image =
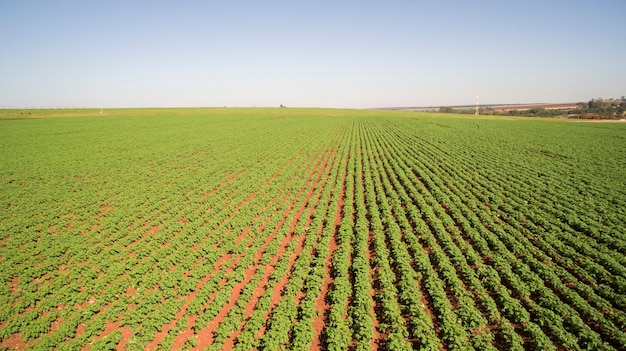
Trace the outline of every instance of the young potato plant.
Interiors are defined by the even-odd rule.
[[[51,111],[39,111],[36,119],[0,119],[0,329],[0,348],[46,350],[159,350],[180,349],[203,350],[414,350],[622,350],[626,344],[626,186],[623,173],[626,168],[625,125],[621,123],[584,123],[545,119],[506,118],[394,111],[311,109],[201,108],[195,109],[112,109],[104,115],[85,110]]]

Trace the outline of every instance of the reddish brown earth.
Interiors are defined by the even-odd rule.
[[[283,170],[293,163],[294,160],[296,159],[297,155],[294,155],[285,165],[284,167],[279,170],[273,175],[263,184],[263,188],[269,185]]]
[[[149,344],[147,349],[152,349],[156,348],[161,340],[165,338],[171,329],[184,315],[189,304],[195,297],[204,284],[216,273],[223,263],[232,257],[228,254],[221,257],[216,263],[214,270],[203,278],[199,283],[195,290],[191,294],[186,297],[187,301],[172,321],[163,326],[162,331],[155,335],[155,339]],[[173,346],[176,350],[182,347],[189,337],[194,336],[193,328],[197,315],[188,319],[188,326],[186,330],[177,335]],[[256,194],[252,193],[233,210],[229,217],[220,224],[213,232],[220,228],[239,211],[239,209],[250,201]],[[205,334],[202,333],[196,336],[198,345],[209,345],[212,341],[212,334],[210,338]],[[242,240],[252,228],[248,227],[238,236],[238,240]],[[236,176],[228,179],[224,184],[235,179]],[[222,281],[221,286],[223,287],[226,282]],[[199,243],[193,246],[195,247],[199,246]],[[232,272],[232,266],[228,268]],[[211,300],[216,297],[212,296]],[[189,274],[189,271],[184,274]],[[212,234],[211,232],[207,237]]]
[[[195,335],[194,328],[198,315],[193,315],[195,316],[188,317],[188,325],[186,329],[178,334],[175,338],[173,349],[180,349],[188,339],[188,338],[192,336],[196,338],[196,340],[203,337],[202,335]],[[206,306],[213,302],[217,295],[217,291],[210,295],[205,305],[201,308],[201,312],[204,312]],[[226,283],[226,277],[219,282],[220,289],[224,287]],[[232,268],[229,267],[226,271],[229,273],[232,273]],[[180,345],[177,348],[176,345]]]
[[[338,246],[336,240],[335,236],[342,219],[343,207],[345,200],[347,172],[349,162],[346,158],[345,166],[346,168],[341,181],[341,190],[338,201],[336,214],[333,222],[334,230],[328,244],[329,246],[329,253],[324,267],[325,273],[325,278],[320,292],[316,302],[316,311],[312,327],[314,328],[315,332],[312,344],[312,350],[321,350],[321,334],[325,326],[326,312],[330,307],[326,301],[326,298],[329,288],[333,281],[330,273],[331,259]]]
[[[212,323],[196,335],[199,349],[210,345],[212,341],[212,333],[231,309],[239,296],[242,288],[252,279],[254,273],[258,268],[258,263],[245,270],[246,278],[235,286],[231,294],[229,303],[222,309]],[[162,330],[156,334],[154,340],[146,346],[147,350],[155,349],[178,321],[183,318],[190,301],[197,295],[197,291],[214,275],[224,262],[230,259],[230,255],[226,255],[219,259],[214,270],[200,281],[194,292],[184,297],[186,301],[172,321],[163,326]],[[282,256],[289,242],[294,239],[293,232],[299,218],[306,212],[307,206],[315,193],[314,189],[322,175],[321,170],[317,181],[310,181],[319,165],[319,160],[309,177],[307,186],[313,186],[308,191],[306,199],[290,223],[289,235],[282,239],[279,252],[270,261],[274,263]],[[187,339],[194,336],[193,329],[197,316],[187,317],[188,328],[180,333],[176,338],[173,348],[177,349],[181,348]],[[255,256],[255,260],[259,261],[265,248],[285,223],[294,208],[296,196],[288,208],[283,214],[283,218],[277,225],[270,237]],[[255,305],[265,288],[267,281],[273,270],[268,269],[259,285],[261,289],[253,294],[253,297],[246,308],[246,314],[251,315]],[[282,290],[288,281],[288,274],[274,287],[273,301],[276,305],[280,298]],[[114,322],[107,322],[105,329],[97,338],[103,337],[120,328],[121,316]],[[129,328],[121,328],[122,338],[116,349],[122,350],[133,333]],[[298,241],[297,250],[290,256],[289,267],[293,266],[302,248],[304,236],[296,237]],[[252,200],[256,193],[252,193],[238,205],[224,222],[232,218],[238,210]],[[144,226],[148,228],[143,236],[156,235],[161,224],[153,226],[147,221]],[[1,345],[8,346],[10,342],[18,346],[21,339],[17,333],[14,337],[4,340]],[[238,243],[248,236],[252,226],[248,226],[237,238]],[[95,296],[78,306],[84,308],[89,303],[95,303]],[[76,333],[80,334],[85,332],[85,326],[81,323],[77,328]],[[101,215],[115,208],[108,206],[102,206]],[[56,329],[62,321],[62,317],[53,323]],[[129,287],[125,293],[132,294],[137,290]],[[290,191],[282,198],[281,203],[289,197]],[[136,257],[135,253],[131,251],[127,256]],[[269,184],[278,173],[265,183]],[[233,181],[236,177],[229,177],[228,181]],[[313,213],[315,208],[311,207],[309,214]],[[17,289],[18,280],[14,282],[15,289]],[[269,222],[270,218],[268,218],[261,229]],[[180,224],[186,224],[185,220],[181,219]],[[306,186],[299,191],[305,191]],[[236,265],[235,261],[230,269]],[[236,340],[236,335],[231,340]],[[326,162],[322,169],[326,168]],[[226,347],[231,344],[227,343]]]
[[[374,283],[377,279],[377,275],[376,271],[372,268],[371,263],[371,257],[376,254],[372,252],[372,246],[370,246],[366,252],[366,256],[370,264],[370,275],[372,278],[372,288],[370,294],[374,303],[371,308],[372,321],[374,326],[374,336],[371,343],[373,350],[377,350],[379,344],[384,338],[386,336],[379,332],[379,322],[378,317],[376,313],[376,301],[374,298],[380,289],[374,288]],[[371,231],[369,234],[368,243],[373,243],[372,235]]]
[[[11,280],[11,284],[10,291],[13,292],[17,292],[17,291],[19,288],[19,277],[15,277]]]
[[[253,314],[256,304],[267,288],[267,284],[271,275],[274,271],[275,265],[283,255],[287,245],[292,238],[290,237],[285,237],[281,243],[276,255],[269,261],[267,268],[263,270],[263,276],[245,307],[245,318],[247,319]],[[228,350],[234,346],[234,342],[241,332],[245,324],[245,321],[230,337],[226,339],[223,348]],[[272,303],[277,305],[277,300],[273,298]],[[276,295],[276,286],[273,293]],[[260,254],[258,258],[260,260],[261,256]],[[270,242],[266,242],[267,245]],[[258,267],[258,265],[254,267]]]
[[[249,194],[249,196],[235,207],[232,211],[230,215],[225,219],[219,225],[212,233],[213,233],[223,227],[227,222],[231,220],[240,209],[248,203],[255,197],[257,193],[261,193],[261,189],[264,188],[272,182],[270,181],[277,177],[276,176],[282,172],[287,165],[291,164],[295,157],[295,156],[291,159],[290,159],[286,166],[280,169],[265,182],[261,188],[259,188],[256,192]],[[230,195],[233,196],[236,190]],[[228,183],[228,180],[223,183],[224,184]],[[207,239],[208,238],[211,234],[207,235]]]
[[[96,299],[94,296],[91,296],[89,299],[84,302],[75,306],[78,308],[81,309],[87,308],[85,307],[88,306],[86,305],[95,303]]]
[[[282,291],[285,285],[288,283],[289,273],[281,277],[281,280],[276,283],[273,288],[271,303],[271,306],[269,310],[265,315],[265,320],[268,320],[270,315],[273,310],[278,304],[282,296]],[[295,239],[291,236],[286,236],[281,243],[281,248],[276,256],[271,259],[274,263],[278,261],[284,254],[284,252],[289,242]],[[303,237],[297,237],[298,243],[296,251],[291,255],[289,263],[288,262],[289,267],[293,267],[298,254],[300,253],[302,249]],[[256,337],[260,338],[265,332],[266,325],[263,325],[257,333]],[[272,272],[274,270],[272,265]]]
[[[264,272],[262,280],[254,291],[253,295],[249,302],[247,303],[245,308],[246,318],[248,318],[253,314],[256,304],[261,296],[267,288],[267,283],[271,275],[274,271],[274,267],[276,263],[284,254],[286,248],[290,241],[294,238],[287,236],[283,240],[277,253],[271,260]],[[288,280],[289,275],[285,275],[274,287],[273,291],[271,311],[278,303],[280,299],[281,292]],[[243,322],[236,331],[232,333],[230,337],[224,342],[223,349],[228,350],[232,348],[246,322]],[[300,250],[296,250],[292,256],[289,263],[291,268],[298,254],[302,249],[302,237],[297,238]]]
[[[63,317],[61,316],[59,316],[56,320],[51,323],[51,326],[48,334],[50,335],[61,325],[63,321]]]
[[[81,324],[78,324],[76,331],[76,335],[79,335],[84,333],[85,331],[85,324],[83,323],[79,323]]]
[[[186,301],[172,321],[163,326],[161,332],[157,332],[153,341],[146,346],[146,350],[154,350],[158,345],[167,335],[172,327],[175,326],[179,319],[182,319],[190,303],[197,295],[200,290],[212,276],[214,276],[226,261],[227,262],[231,257],[230,253],[219,258],[215,263],[214,269],[202,278],[198,283],[193,291],[187,296],[183,297]],[[192,328],[193,324],[190,318],[188,329],[178,336],[177,340],[182,340],[180,347],[184,344],[188,337],[183,339],[180,335],[185,334],[185,332],[193,334]],[[193,319],[194,323],[197,316]]]
[[[279,302],[282,297],[282,292],[289,280],[289,273],[282,277],[280,281],[274,286],[274,291],[272,299],[272,309],[277,306]],[[288,266],[289,266],[288,273],[292,269],[298,256],[299,256],[302,250],[302,245],[304,240],[304,236],[300,236],[295,239],[297,242],[296,249],[289,259]],[[294,240],[291,236],[287,241],[288,242]]]
[[[256,304],[266,289],[269,278],[274,270],[273,267],[279,256],[277,254],[270,262],[268,266],[270,268],[264,270],[264,274],[245,307],[245,315],[247,319],[253,314]],[[260,249],[255,254],[254,259],[258,262],[262,258],[262,254],[267,246],[274,238],[279,228],[279,226],[273,230],[272,236],[268,236]],[[234,346],[234,342],[243,329],[245,322],[229,337],[225,341],[223,347],[224,349],[228,349]],[[271,219],[272,216],[268,216],[258,232],[262,232]],[[276,201],[278,196],[284,191],[286,184],[270,202],[270,204]],[[286,200],[291,192],[290,192],[280,200],[281,205]],[[284,217],[280,223],[281,227],[285,220]],[[274,215],[276,214],[278,210],[274,210]],[[262,210],[265,211],[269,205]]]
[[[317,171],[323,158],[322,157],[313,168],[305,184],[291,202],[288,207],[283,213],[281,219],[277,224],[272,233],[266,240],[264,244],[257,252],[254,258],[256,263],[245,271],[245,279],[234,287],[230,297],[229,303],[222,307],[218,314],[210,324],[197,334],[203,338],[198,340],[197,348],[202,349],[208,347],[213,342],[212,337],[213,333],[234,306],[244,286],[250,282],[258,268],[258,263],[261,259],[266,246],[274,239],[280,229],[284,224],[291,213],[299,196],[311,183],[311,179]],[[250,301],[246,305],[246,318],[252,315],[255,304],[266,289],[267,283],[277,261],[283,256],[287,246],[293,238],[293,232],[296,224],[300,217],[304,212],[313,192],[309,192],[303,206],[294,217],[291,223],[288,235],[282,239],[277,253],[273,256],[264,272],[264,275],[260,282],[257,286]],[[272,300],[274,306],[278,303],[282,289],[287,282],[288,277],[285,277],[275,286]],[[223,346],[226,349],[233,346],[234,342],[244,326],[245,322],[237,328],[225,342]],[[302,247],[303,237],[299,237],[298,250],[292,256],[289,263],[291,268],[294,263]],[[290,195],[289,191],[280,201],[283,204]]]
[[[235,244],[237,244],[238,245],[248,234],[252,229],[253,228],[250,224],[249,226],[245,227],[235,240]],[[253,221],[256,222],[256,221],[257,220]]]
[[[120,330],[122,334],[122,338],[117,347],[118,350],[123,350],[127,341],[132,335],[132,331],[128,328],[120,328],[121,314],[116,322],[108,321],[104,330],[96,339],[104,337],[112,332],[116,330]],[[28,348],[30,343],[23,343],[23,334],[17,333],[0,342],[1,348],[14,349],[18,350]],[[115,209],[114,207],[105,204],[101,207],[100,211],[96,216],[99,222],[103,215]],[[53,333],[63,322],[63,318],[60,317],[51,323],[49,334]],[[146,231],[144,235],[156,235],[160,225],[152,226],[146,221],[146,226],[150,228]],[[17,292],[19,288],[19,278],[15,277],[11,280],[10,289],[11,292]],[[86,301],[76,306],[78,308],[85,308],[87,305],[96,302],[95,297],[91,297]],[[76,329],[76,334],[79,335],[85,333],[85,323],[80,323]],[[88,234],[100,227],[98,223],[91,226],[91,231],[82,234]],[[131,295],[138,290],[131,287],[127,289],[127,293]],[[233,182],[238,175],[229,176],[226,182]],[[49,229],[54,233],[58,232],[55,226]],[[127,256],[132,257],[136,256],[134,252],[129,252]],[[184,313],[184,309],[176,316],[181,318]],[[110,303],[102,307],[100,312],[111,304]],[[184,225],[187,221],[183,219],[179,222]],[[190,318],[190,324],[193,324],[194,318]],[[129,228],[133,229],[135,225],[131,224]],[[194,296],[189,296],[187,300],[191,300]],[[135,243],[141,241],[140,237]],[[84,291],[84,287],[82,287],[80,292]],[[71,222],[68,228],[71,229]]]
[[[182,348],[185,343],[190,337],[194,337],[193,326],[195,323],[198,317],[197,315],[189,317],[188,318],[187,328],[176,336],[175,342],[173,343],[172,348],[174,350],[178,350],[182,349]]]
[[[231,175],[227,173],[226,172],[227,179],[223,181],[217,186],[213,189],[206,193],[201,196],[200,195],[200,199],[204,199],[209,196],[213,195],[215,193],[221,188],[230,183],[236,180],[243,172],[242,172],[235,174]]]
[[[27,344],[23,342],[22,333],[16,333],[6,339],[3,339],[1,343],[0,344],[3,348],[14,350],[23,350],[27,349]]]
[[[100,212],[97,216],[98,219],[101,219],[102,216],[106,214],[106,213],[115,209],[113,206],[110,206],[105,204],[105,205],[102,206]]]
[[[434,327],[436,335],[440,336],[440,332],[436,317],[432,310],[431,304],[427,299],[425,295],[426,291],[424,291],[424,290],[420,283],[418,282],[420,286],[421,294],[421,300],[423,307],[431,320],[432,320]]]
[[[305,200],[292,220],[289,230],[289,234],[283,241],[287,239],[293,240],[294,230],[297,223],[304,212],[309,205],[315,189],[321,178],[325,174],[327,179],[328,175],[322,171],[327,169],[328,159],[326,156],[322,156],[315,166],[313,170],[310,174],[304,186],[300,189],[299,194],[301,194],[310,185],[311,185],[310,189]],[[288,280],[288,275],[284,275],[281,279],[275,286],[272,298],[272,306],[265,316],[266,321],[268,319],[271,312],[278,304],[280,300],[282,291]],[[296,251],[290,258],[289,267],[293,267],[297,258],[302,250],[302,246],[304,241],[304,237],[297,237],[298,243]],[[257,338],[261,337],[265,331],[265,325],[257,333]],[[320,169],[317,179],[312,181],[311,179],[318,169]],[[323,158],[325,160],[323,168],[318,168]],[[290,211],[294,204],[294,202],[291,203],[289,210]],[[317,198],[318,200],[322,190],[321,188]],[[315,208],[311,208],[311,215]],[[310,223],[310,217],[306,220]]]
[[[122,315],[118,313],[118,319],[114,322],[108,321],[105,326],[105,328],[98,337],[94,338],[94,341],[105,337],[115,331],[120,330],[122,337],[116,348],[117,351],[123,351],[126,344],[129,339],[133,336],[133,332],[130,328],[126,327],[121,328],[120,325],[121,325]],[[89,350],[89,344],[81,349],[83,351]],[[84,324],[82,323],[80,324],[83,325],[83,332],[84,330]]]
[[[126,294],[131,295],[133,295],[136,291],[137,293],[138,289],[133,287],[128,287],[126,291]]]
[[[316,302],[316,313],[313,322],[313,328],[316,330],[312,344],[312,350],[321,350],[320,337],[325,325],[326,312],[330,307],[326,301],[326,296],[328,292],[329,288],[333,281],[330,273],[331,259],[338,246],[335,237],[336,229],[329,241],[329,253],[324,267],[325,273],[325,279],[323,283],[322,288]],[[337,228],[341,221],[341,210],[343,206],[345,191],[345,187],[342,191],[338,204],[338,208],[334,223],[335,228]]]
[[[213,341],[213,333],[236,303],[245,285],[248,284],[254,275],[258,265],[254,265],[245,269],[245,279],[234,285],[228,301],[221,309],[214,319],[204,328],[198,332],[198,341],[196,349],[201,350],[210,346]]]

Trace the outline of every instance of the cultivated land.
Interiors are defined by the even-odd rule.
[[[620,350],[626,346],[626,125],[618,123],[579,123],[545,119],[497,118],[404,112],[312,109],[131,109],[115,110],[63,110],[0,111],[0,348],[86,350],[253,349],[422,350]]]

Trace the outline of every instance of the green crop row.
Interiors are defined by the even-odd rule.
[[[166,350],[172,349],[305,350],[316,348],[335,350],[492,350],[623,349],[626,344],[626,217],[626,125],[619,123],[576,123],[550,120],[482,118],[401,112],[310,109],[119,109],[102,116],[87,110],[38,111],[36,118],[0,119],[0,326],[0,347],[45,350],[85,349]]]

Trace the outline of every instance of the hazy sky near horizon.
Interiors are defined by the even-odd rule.
[[[289,106],[366,108],[373,107],[462,105],[473,104],[478,90],[481,103],[573,102],[597,97],[618,98],[626,94],[626,21],[626,0],[434,1],[295,1],[162,1],[158,0],[68,1],[0,0],[0,107],[167,107],[190,106]]]

